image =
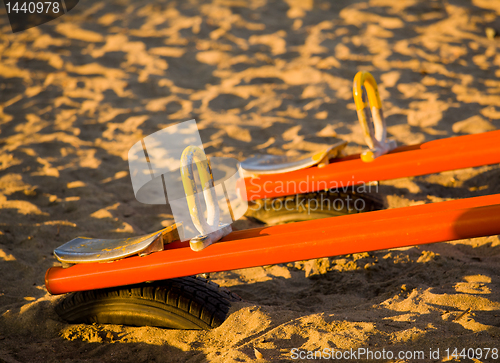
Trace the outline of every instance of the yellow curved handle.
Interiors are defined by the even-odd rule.
[[[181,156],[181,175],[189,211],[194,225],[199,232],[203,234],[207,234],[214,231],[218,228],[220,213],[215,190],[213,176],[210,164],[208,158],[202,150],[195,146],[187,146],[184,150]],[[193,171],[193,164],[196,164],[207,209],[207,219],[204,218],[199,197],[199,193]]]
[[[363,100],[363,94],[362,87],[364,86],[366,90],[368,97],[369,104],[373,107],[380,109],[382,108],[381,100],[379,95],[378,90],[377,84],[373,76],[369,72],[365,71],[360,71],[355,75],[353,87],[353,93],[354,99],[356,106],[356,111],[362,110],[368,106]]]
[[[361,154],[361,159],[366,162],[371,162],[377,157],[386,153],[395,147],[395,141],[386,141],[386,126],[382,111],[382,105],[378,90],[377,84],[373,76],[369,72],[363,71],[359,71],[355,76],[353,84],[353,94],[359,121],[361,125],[366,143],[370,149]],[[365,102],[363,95],[363,88],[366,90],[367,102]],[[371,109],[371,118],[372,122],[369,122],[370,114]]]

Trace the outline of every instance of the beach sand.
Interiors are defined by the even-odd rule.
[[[315,1],[311,0],[107,1],[82,0],[70,13],[47,24],[13,35],[3,9],[0,23],[0,362],[212,362],[289,361],[293,347],[305,351],[365,349],[394,352],[394,363],[414,360],[397,358],[397,354],[424,350],[426,361],[447,362],[446,348],[500,348],[500,240],[495,236],[216,273],[210,279],[240,295],[245,301],[234,305],[226,322],[212,331],[183,331],[144,327],[66,324],[53,310],[60,296],[51,296],[44,287],[44,271],[59,264],[52,254],[54,248],[78,236],[116,238],[149,233],[172,223],[172,216],[165,206],[144,205],[135,200],[128,171],[127,152],[141,138],[177,122],[196,118],[208,156],[231,156],[241,160],[255,154],[293,154],[316,150],[342,139],[349,142],[346,153],[358,153],[365,148],[352,97],[352,79],[358,70],[370,71],[378,82],[390,135],[400,146],[500,128],[500,37],[487,38],[486,28],[500,29],[500,2],[484,0],[423,0]],[[500,168],[496,165],[382,182],[377,192],[391,208],[499,193]],[[243,219],[234,224],[235,230],[256,227],[255,222]],[[428,351],[440,348],[439,358],[430,360]]]

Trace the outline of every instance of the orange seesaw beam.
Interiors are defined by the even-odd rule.
[[[50,293],[55,294],[104,288],[191,275],[207,272],[214,272],[346,254],[469,238],[500,234],[500,194],[487,196],[352,215],[336,217],[232,233],[220,242],[200,252],[194,252],[186,245],[156,253],[143,257],[132,257],[110,263],[101,263],[79,264],[66,269],[59,267],[52,267],[47,271],[45,279],[47,289]]]
[[[376,159],[370,163],[365,163],[357,155],[334,160],[328,165],[322,168],[314,167],[282,174],[268,175],[245,179],[247,199],[252,200],[312,192],[325,189],[338,188],[376,181],[380,181],[422,175],[446,171],[500,163],[500,130],[480,134],[461,136],[437,140],[417,145],[400,147]]]

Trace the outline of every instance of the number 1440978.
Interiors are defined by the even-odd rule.
[[[447,358],[449,359],[453,358],[457,359],[460,358],[464,359],[466,358],[471,359],[475,358],[476,359],[490,359],[494,360],[499,359],[499,352],[498,348],[463,348],[461,351],[457,348],[451,349],[453,348],[449,348],[444,350]]]
[[[59,2],[22,2],[18,1],[13,3],[9,2],[6,3],[7,13],[23,13],[27,14],[40,13],[50,13],[48,12],[56,13],[60,13],[60,6]]]

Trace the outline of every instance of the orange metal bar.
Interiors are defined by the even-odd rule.
[[[350,157],[334,160],[328,165],[322,168],[314,167],[284,174],[264,175],[254,178],[245,178],[247,200],[284,196],[326,189],[337,188],[365,183],[435,173],[445,171],[500,163],[500,130],[479,134],[462,136],[433,141],[412,147],[400,147],[368,164],[363,162],[359,157]]]
[[[471,198],[459,199],[450,201],[435,203],[423,204],[405,208],[397,208],[353,215],[348,219],[343,220],[344,226],[348,221],[352,224],[360,224],[370,221],[376,221],[400,216],[402,210],[406,217],[412,217],[419,214],[426,214],[439,212],[454,209],[474,208],[497,204],[500,204],[500,194],[489,195]],[[255,228],[239,231],[234,231],[220,241],[231,241],[268,235],[276,236],[276,235],[298,231],[315,230],[330,225],[331,219],[317,219],[298,223],[277,225],[276,226]],[[188,246],[186,242],[174,242],[174,244],[168,244],[169,248],[176,248]]]
[[[214,272],[353,253],[483,236],[500,234],[500,194],[489,196],[446,202],[323,219],[315,221],[305,222],[233,233],[225,238],[226,242],[220,242],[201,252],[195,252],[186,246],[155,253],[144,257],[132,257],[110,263],[79,264],[69,268],[51,267],[46,274],[46,287],[50,293],[55,294],[133,284],[146,281],[166,279],[206,272]]]

